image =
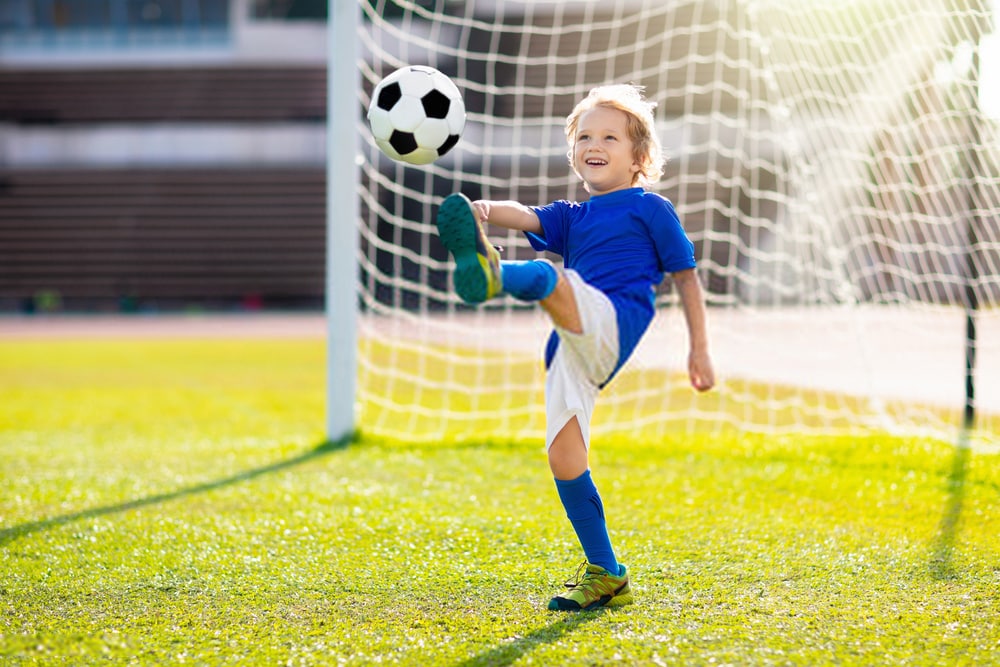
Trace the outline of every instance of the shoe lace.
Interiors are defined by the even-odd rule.
[[[571,590],[581,585],[584,579],[586,579],[589,573],[587,571],[588,561],[584,560],[578,567],[576,571],[572,577],[564,583],[565,587]]]

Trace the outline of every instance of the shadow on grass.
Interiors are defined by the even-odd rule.
[[[224,487],[249,481],[261,476],[274,473],[294,467],[343,449],[356,440],[356,436],[348,436],[339,440],[323,442],[314,448],[294,457],[264,466],[244,471],[221,479],[194,485],[117,504],[98,507],[13,526],[0,530],[0,546],[3,546],[23,536],[82,520],[118,513],[161,503],[184,497],[215,490]]]
[[[455,663],[452,667],[504,667],[512,664],[541,645],[551,644],[582,625],[603,616],[604,610],[588,612],[570,613],[560,612],[561,616],[551,624],[537,629],[522,637],[518,637],[512,641],[480,653],[465,660]]]
[[[960,518],[965,492],[965,483],[970,450],[970,433],[968,428],[963,428],[960,433],[947,483],[948,496],[935,539],[931,556],[931,572],[936,579],[949,579],[955,576],[952,563],[957,527]]]

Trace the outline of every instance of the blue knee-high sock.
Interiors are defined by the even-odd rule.
[[[573,480],[555,480],[556,485],[560,498],[577,535],[589,563],[601,566],[614,575],[619,574],[619,568],[606,527],[603,504],[588,469],[579,477]]]
[[[535,301],[543,299],[551,294],[555,287],[558,279],[558,272],[551,262],[543,260],[532,260],[528,261],[501,261],[501,271],[503,290],[517,299],[525,301]]]

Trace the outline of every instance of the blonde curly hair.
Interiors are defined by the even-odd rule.
[[[627,119],[627,134],[633,145],[633,158],[640,168],[633,176],[632,185],[646,187],[658,181],[662,176],[666,161],[660,141],[655,130],[654,109],[657,103],[646,99],[643,95],[644,86],[632,84],[614,84],[593,88],[585,98],[578,103],[566,120],[565,132],[569,148],[567,155],[571,168],[580,176],[574,163],[574,147],[580,118],[586,112],[596,107],[605,107],[625,112]]]

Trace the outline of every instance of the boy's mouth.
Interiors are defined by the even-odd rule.
[[[587,158],[584,163],[590,166],[604,166],[608,164],[607,161],[599,158]]]

